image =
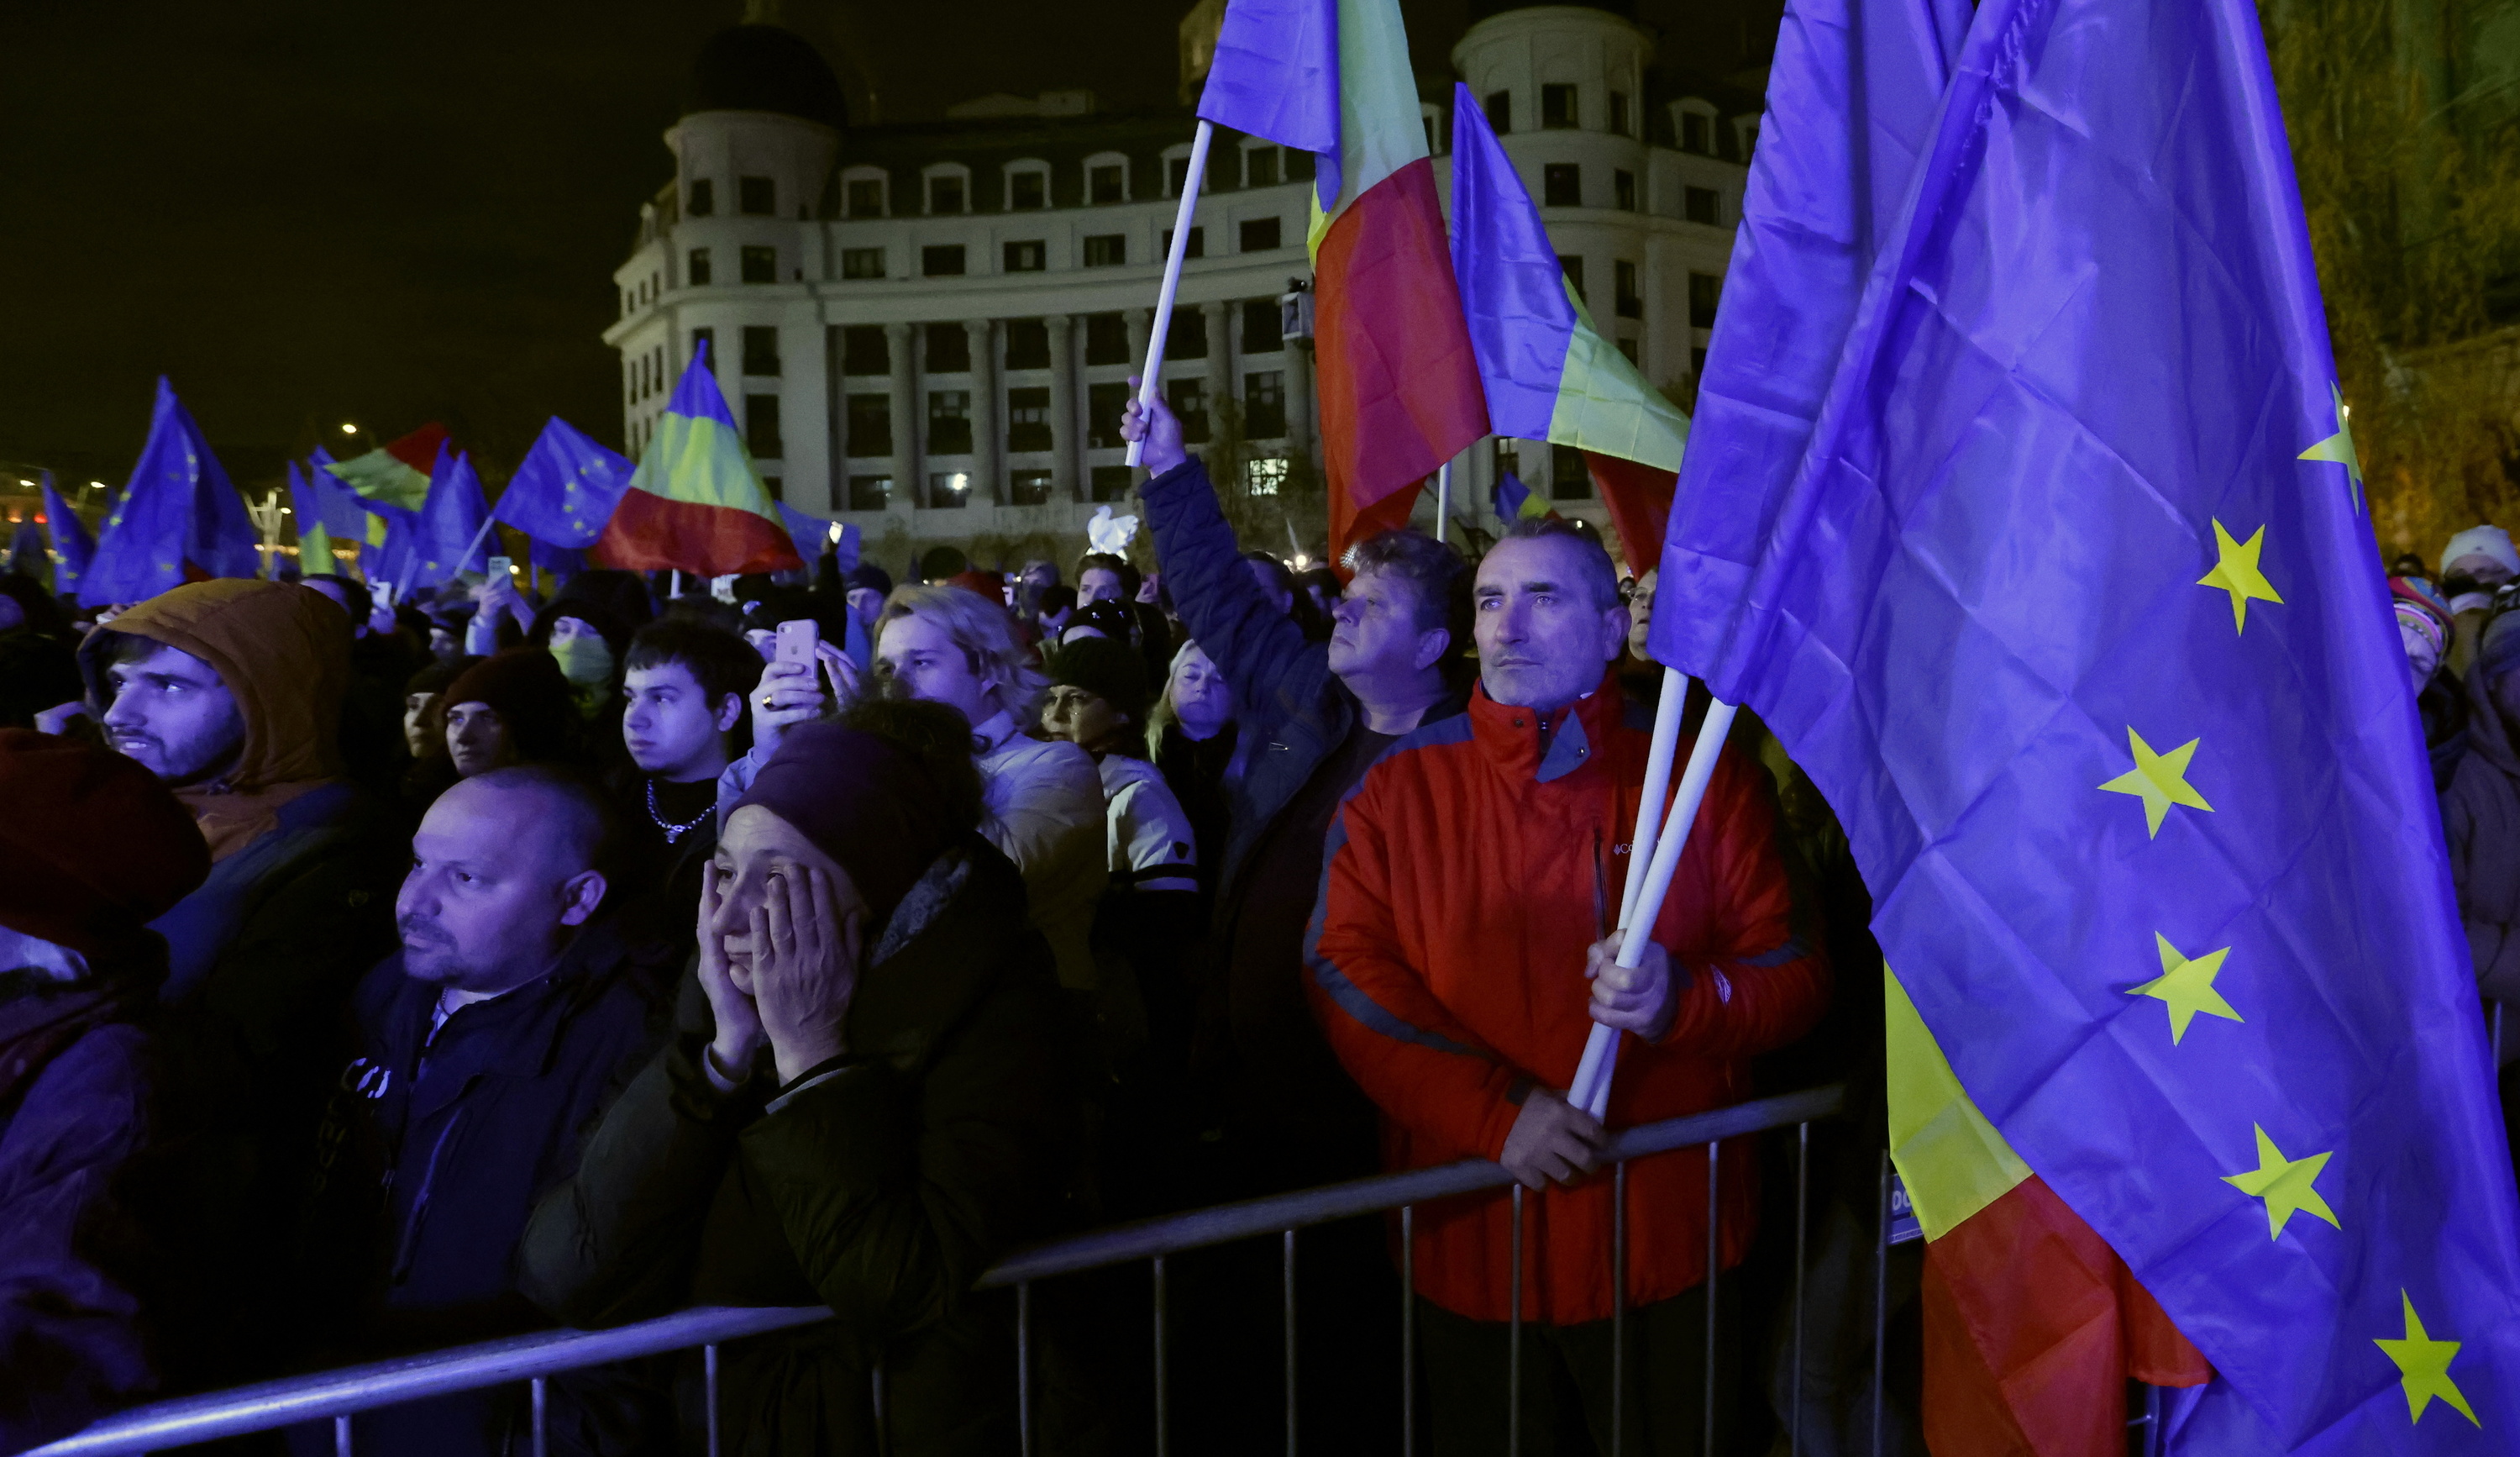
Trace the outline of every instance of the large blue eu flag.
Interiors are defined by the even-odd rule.
[[[242,501],[195,422],[163,377],[158,378],[150,432],[126,488],[108,517],[78,588],[81,601],[91,606],[139,602],[196,578],[218,576],[252,577],[259,571],[258,537]]]
[[[538,543],[560,548],[585,549],[601,537],[635,472],[635,464],[555,416],[550,418],[499,499],[492,515]]]
[[[1984,0],[1803,435],[1747,382],[1698,412],[1662,560],[1652,650],[1763,716],[1839,812],[1875,899],[1875,932],[1922,1025],[2000,1140],[2116,1252],[2215,1370],[2183,1411],[2180,1443],[2198,1452],[2509,1452],[2520,1446],[2520,1230],[2473,979],[2455,912],[2406,664],[2392,622],[2256,10],[2244,0]],[[1844,303],[1751,270],[1730,282],[1711,350],[1709,389],[1745,354]]]

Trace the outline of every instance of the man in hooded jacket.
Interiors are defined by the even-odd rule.
[[[183,1148],[164,1197],[181,1203],[201,1249],[181,1263],[198,1275],[171,1335],[192,1381],[218,1382],[246,1377],[274,1343],[255,1324],[268,1297],[251,1274],[280,1264],[272,1245],[303,1172],[298,1160],[324,1105],[334,1033],[357,978],[393,946],[391,908],[403,854],[393,824],[343,773],[336,734],[349,664],[350,631],[338,608],[301,585],[222,577],[186,585],[135,606],[82,643],[81,668],[110,745],[156,775],[193,816],[213,859],[208,879],[151,925],[167,942],[166,1037],[184,1123],[172,1133]]]

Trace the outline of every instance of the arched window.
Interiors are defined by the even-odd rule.
[[[860,165],[847,168],[841,175],[843,216],[854,219],[880,218],[889,212],[888,187],[889,176],[882,168]]]
[[[922,170],[924,211],[930,215],[959,215],[970,211],[969,168],[963,163],[933,163]]]
[[[1012,211],[1042,210],[1051,205],[1051,175],[1049,162],[1036,159],[1025,159],[1006,164],[1004,171],[1005,209]]]
[[[1106,152],[1089,156],[1084,162],[1087,204],[1096,205],[1125,203],[1132,197],[1129,159],[1124,153]]]

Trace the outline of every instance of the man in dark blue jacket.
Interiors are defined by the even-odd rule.
[[[547,1324],[517,1290],[517,1248],[536,1198],[574,1170],[582,1134],[658,1041],[662,1025],[646,988],[657,983],[645,947],[624,942],[604,907],[613,820],[599,791],[566,770],[524,765],[462,780],[432,805],[413,841],[413,863],[395,905],[402,949],[372,971],[354,996],[358,1053],[342,1070],[319,1141],[308,1249],[315,1288],[347,1304],[322,1321],[352,1359],[486,1339]],[[485,1391],[382,1409],[357,1419],[361,1453],[493,1454],[508,1446],[518,1419],[513,1396]],[[619,1400],[620,1382],[587,1372],[553,1385],[551,1451],[626,1451],[642,1437],[636,1403]],[[331,1433],[302,1429],[298,1445],[323,1449]]]
[[[1447,674],[1468,641],[1467,568],[1448,546],[1412,531],[1383,532],[1359,546],[1328,642],[1314,642],[1243,559],[1200,462],[1184,450],[1179,424],[1161,401],[1129,407],[1122,433],[1145,441],[1144,462],[1154,475],[1140,488],[1163,574],[1188,632],[1232,686],[1247,768],[1226,786],[1229,818],[1193,1072],[1223,1107],[1217,1197],[1250,1197],[1377,1173],[1377,1113],[1340,1067],[1309,1010],[1302,985],[1304,933],[1319,892],[1326,835],[1340,800],[1387,746],[1422,723],[1462,713],[1465,696]],[[1398,1289],[1375,1221],[1352,1221],[1308,1234],[1297,1298],[1307,1319],[1301,1375],[1307,1449],[1373,1450],[1400,1435],[1387,1390],[1398,1378],[1398,1336],[1388,1316]],[[1268,1267],[1218,1271],[1219,1289],[1194,1293],[1216,1329],[1183,1343],[1213,1364],[1185,1377],[1205,1394],[1192,1445],[1206,1451],[1283,1449],[1273,1415],[1282,1400],[1257,1334],[1275,1330],[1275,1260]]]

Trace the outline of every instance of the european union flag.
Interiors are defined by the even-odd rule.
[[[240,497],[165,377],[158,378],[150,433],[125,491],[106,521],[93,557],[80,580],[80,600],[89,606],[138,602],[166,591],[192,578],[222,576],[253,577],[259,572],[259,538]]]
[[[425,502],[412,526],[410,586],[430,586],[449,580],[463,571],[486,566],[482,529],[490,519],[483,489],[467,454],[445,444],[441,450]]]
[[[58,597],[75,598],[79,581],[95,552],[95,542],[82,519],[67,504],[57,490],[51,472],[43,473],[42,489],[53,567],[53,590]]]
[[[1768,457],[1777,431],[1701,402],[1663,560],[1652,649],[1760,713],[1839,812],[1875,898],[1875,932],[1901,983],[1972,1102],[2052,1193],[2108,1242],[2215,1371],[2184,1410],[2177,1441],[2197,1452],[2508,1452],[2520,1443],[2520,1251],[2512,1174],[2403,656],[2392,622],[2256,10],[2243,0],[1988,0],[1977,12],[1905,202],[1882,238],[1812,426],[1779,472],[1732,469]],[[1797,296],[1784,275],[1735,272],[1713,343],[1708,384],[1828,300]]]
[[[831,540],[831,530],[834,524],[788,506],[784,501],[774,502],[800,558],[809,563],[813,562]]]
[[[635,464],[556,417],[552,417],[508,483],[493,513],[497,519],[536,541],[559,547],[580,549],[591,546],[602,534],[635,473]]]

